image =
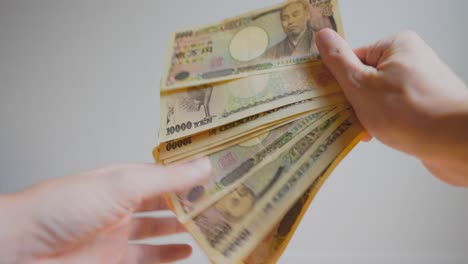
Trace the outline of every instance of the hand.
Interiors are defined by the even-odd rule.
[[[338,34],[331,30],[326,29],[319,32],[316,39],[322,59],[341,85],[345,94],[355,110],[358,117],[370,135],[378,139],[389,146],[419,158],[434,175],[451,184],[468,186],[468,105],[468,90],[463,82],[443,63],[429,46],[416,33],[406,32],[382,40],[370,45],[353,50],[349,46]]]
[[[191,163],[161,167],[152,164],[130,165],[120,165],[45,182],[19,193],[0,197],[0,209],[2,217],[0,219],[0,263],[156,263],[173,261],[189,257],[192,248],[188,245],[128,245],[128,240],[165,235],[185,230],[175,218],[132,218],[132,213],[142,211],[151,211],[168,209],[163,197],[162,193],[179,191],[189,188],[210,175],[210,163],[206,158]]]

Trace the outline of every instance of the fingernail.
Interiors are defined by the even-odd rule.
[[[336,35],[335,31],[332,30],[327,28],[320,31],[319,32],[317,36],[317,46],[320,50],[326,46],[330,45],[334,40],[336,36]]]

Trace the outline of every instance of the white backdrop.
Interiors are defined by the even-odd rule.
[[[178,29],[206,24],[279,2],[271,0],[197,0],[146,1],[62,0],[0,0],[0,193],[15,191],[47,178],[57,177],[114,163],[127,162],[152,162],[151,151],[156,142],[159,113],[158,84],[164,65],[169,33]],[[468,263],[468,190],[451,187],[432,177],[417,160],[392,150],[375,141],[367,144],[362,143],[347,157],[326,182],[309,209],[280,263]],[[343,0],[340,2],[347,39],[356,47],[404,29],[412,29],[420,33],[440,55],[466,82],[468,78],[468,41],[467,18],[468,2],[464,0],[437,1],[433,0]],[[193,257],[183,263],[209,263],[200,250],[196,247]],[[194,244],[188,235],[166,238],[170,241],[187,241]]]

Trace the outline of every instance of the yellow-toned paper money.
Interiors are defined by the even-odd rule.
[[[252,174],[258,168],[262,168],[262,164],[272,162],[277,156],[275,154],[297,142],[311,130],[318,131],[314,134],[317,138],[325,129],[334,120],[346,114],[343,107],[339,107],[312,114],[306,117],[268,132],[258,137],[212,154],[208,156],[212,165],[213,171],[209,179],[187,191],[179,193],[175,195],[171,195],[171,199],[178,219],[183,223],[198,214],[203,210],[214,203],[233,189],[235,184]]]
[[[174,33],[171,39],[165,73],[162,80],[162,90],[170,90],[233,79],[261,73],[282,70],[290,66],[305,64],[317,60],[318,52],[315,42],[315,34],[321,29],[327,27],[336,30],[339,34],[343,35],[341,20],[337,0],[297,0],[286,2],[229,19],[208,26],[184,30]]]
[[[316,141],[301,157],[298,161],[291,164],[285,164],[287,168],[280,166],[273,174],[267,174],[268,180],[262,183],[262,178],[255,179],[250,178],[240,186],[220,204],[216,204],[215,210],[211,212],[210,219],[217,219],[217,224],[229,228],[229,230],[223,230],[222,234],[216,232],[216,239],[209,242],[209,246],[205,248],[213,260],[219,263],[235,263],[247,257],[251,252],[265,236],[286,213],[295,202],[330,164],[362,131],[360,124],[352,119],[348,119],[324,139]],[[203,217],[199,219],[194,218],[194,222],[198,228],[207,218]],[[232,201],[241,199],[240,206],[233,207]],[[295,156],[300,152],[300,148],[289,154]],[[205,236],[214,230],[209,229],[202,232]],[[256,192],[259,185],[261,192]],[[193,228],[189,223],[188,227]]]
[[[311,203],[323,184],[335,168],[346,156],[361,140],[366,132],[362,132],[347,146],[325,171],[322,175],[318,177],[305,193],[301,197],[289,210],[280,222],[274,226],[274,227],[255,248],[248,257],[243,260],[243,264],[267,264],[276,263],[283,253]]]
[[[264,126],[295,115],[334,105],[346,103],[346,99],[342,93],[336,93],[325,96],[317,97],[277,108],[269,111],[256,114],[228,124],[223,125],[208,131],[191,136],[161,143],[159,150],[160,159],[164,160],[176,156],[195,150],[199,150],[204,147],[213,146],[225,141],[228,139],[231,140],[252,132],[256,129],[260,129]]]
[[[241,144],[245,142],[261,136],[262,135],[275,129],[298,120],[303,118],[311,114],[320,112],[327,109],[331,109],[334,107],[325,107],[319,109],[303,113],[279,120],[268,124],[263,126],[260,126],[250,131],[237,135],[231,139],[231,138],[222,141],[218,141],[219,143],[204,147],[200,149],[192,150],[189,152],[163,160],[162,163],[167,164],[177,162],[184,162],[209,155],[218,152],[235,145]]]
[[[323,64],[319,63],[312,66],[291,68],[285,70],[262,74],[220,83],[210,84],[179,90],[175,92],[161,94],[161,125],[159,135],[161,143],[195,134],[239,120],[243,118],[308,99],[342,91],[333,76]]]
[[[294,138],[291,142],[287,143],[280,153],[276,154],[274,152],[270,161],[251,173],[242,181],[225,188],[229,193],[211,202],[214,203],[194,218],[193,221],[188,223],[187,227],[192,235],[196,238],[206,253],[217,258],[217,262],[225,263],[228,259],[235,260],[239,260],[239,258],[230,258],[231,250],[226,248],[232,237],[237,236],[236,232],[242,229],[242,223],[254,213],[253,209],[258,209],[257,203],[268,198],[272,190],[278,183],[283,181],[284,177],[308,152],[313,151],[313,147],[318,146],[345,120],[350,116],[345,112],[341,112],[328,119],[318,127],[301,132],[300,136]],[[261,234],[262,238],[266,234]]]
[[[202,156],[208,156],[213,169],[210,178],[189,190],[167,195],[169,205],[213,263],[274,263],[281,255],[314,195],[336,165],[357,142],[357,137],[363,130],[335,80],[321,63],[315,41],[316,32],[324,28],[331,28],[344,35],[337,0],[290,0],[282,3],[203,27],[194,28],[174,33],[171,40],[165,72],[161,81],[161,126],[159,132],[159,145],[153,152],[155,159],[164,164],[187,161]]]
[[[303,118],[311,114],[317,113],[326,110],[330,110],[338,106],[345,106],[345,104],[338,104],[334,105],[331,105],[327,107],[323,107],[310,111],[290,116],[264,125],[260,125],[250,130],[240,133],[228,138],[218,141],[216,140],[209,143],[209,145],[203,146],[198,149],[191,149],[191,150],[176,156],[173,156],[161,161],[166,164],[177,162],[189,161],[193,159],[209,155],[216,152],[220,151],[231,146],[239,144],[245,141],[250,140],[261,135],[280,127],[298,120]]]

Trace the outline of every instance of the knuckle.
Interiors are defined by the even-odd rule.
[[[343,47],[339,46],[338,46],[331,48],[328,53],[328,56],[333,59],[339,59],[343,57],[345,52]]]
[[[359,68],[360,69],[356,68],[350,70],[349,77],[350,80],[354,87],[361,88],[371,85],[372,80],[376,79],[375,78],[373,71]]]
[[[353,87],[360,88],[362,87],[363,81],[365,78],[363,77],[363,73],[357,70],[353,70],[355,69],[351,70],[350,69],[349,75],[349,79]]]

